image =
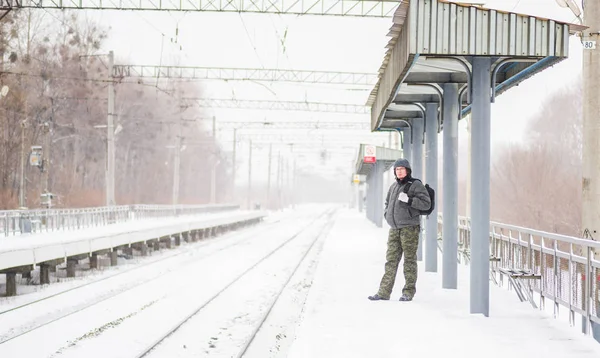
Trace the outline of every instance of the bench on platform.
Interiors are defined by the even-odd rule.
[[[516,269],[506,268],[499,268],[501,283],[503,282],[503,277],[507,275],[509,282],[509,288],[511,287],[515,289],[515,291],[521,302],[528,301],[534,308],[538,308],[534,301],[532,293],[531,284],[529,280],[534,280],[541,279],[541,275],[536,274],[529,270]]]

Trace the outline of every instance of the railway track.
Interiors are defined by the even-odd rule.
[[[134,356],[135,358],[150,357],[154,354],[152,352],[171,337],[178,334],[177,332],[187,323],[195,317],[201,312],[206,309],[225,292],[274,255],[298,238],[305,230],[296,233],[244,271],[238,275],[207,300],[193,309],[182,319],[160,335],[157,339],[147,346]],[[266,308],[251,330],[250,334],[244,338],[244,342],[237,353],[236,357],[241,358],[245,354],[255,338],[267,320],[273,308],[276,304],[292,278],[297,273],[299,268],[313,248],[319,239],[326,236],[334,223],[333,218],[335,214],[335,210],[329,210],[317,219],[325,218],[325,223],[321,225],[317,234],[313,234],[307,247],[301,254],[288,274],[285,280],[278,290],[268,303]]]
[[[4,317],[10,315],[16,315],[23,317],[23,310],[39,311],[36,306],[47,304],[49,300],[62,300],[66,308],[54,315],[46,316],[46,319],[34,318],[35,323],[30,323],[16,327],[12,327],[10,331],[18,333],[0,333],[0,347],[10,341],[97,305],[101,303],[127,293],[142,286],[150,284],[170,274],[176,274],[200,260],[211,256],[228,249],[245,243],[249,240],[276,228],[280,222],[290,220],[284,218],[257,228],[253,228],[249,231],[235,232],[229,232],[227,238],[219,237],[219,239],[196,243],[200,245],[193,248],[193,252],[184,251],[137,266],[101,279],[80,285],[0,312],[0,323],[5,322]],[[156,264],[163,262],[165,268],[136,282],[125,282],[115,289],[108,291],[103,295],[96,296],[91,300],[79,305],[75,305],[64,301],[68,301],[67,294],[77,296],[81,290],[103,282],[110,285],[109,281],[148,267]],[[177,262],[175,267],[170,266],[175,260],[185,254],[193,255],[182,262]],[[229,243],[228,238],[234,241]],[[204,253],[203,249],[208,251]]]

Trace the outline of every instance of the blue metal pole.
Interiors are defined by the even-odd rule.
[[[443,85],[443,203],[443,217],[442,238],[443,252],[442,287],[446,289],[457,289],[458,231],[458,118],[459,114],[458,97],[458,85],[449,83]]]
[[[426,108],[426,181],[434,190],[438,191],[438,103],[427,103]],[[431,214],[425,219],[426,223],[425,240],[425,272],[437,272],[438,263],[437,260],[437,238],[438,234],[437,211],[437,205]]]
[[[383,199],[383,166],[381,162],[377,161],[373,169],[374,181],[376,182],[374,195],[375,213],[375,222],[376,226],[380,228],[382,227],[383,217],[384,204]]]
[[[365,212],[367,219],[370,219],[370,206],[369,208],[368,198],[370,190],[370,181],[368,175],[366,178],[365,185],[365,189],[364,198],[365,198],[364,202],[365,208]]]
[[[412,155],[411,134],[411,130],[410,128],[406,128],[404,129],[403,130],[403,157],[408,160],[412,165]]]
[[[491,116],[491,59],[487,57],[474,57],[472,62],[473,72],[473,78],[472,82],[473,88],[471,147],[471,163],[472,167],[471,174],[471,253],[470,276],[470,313],[479,313],[489,317],[489,262],[490,256],[489,245],[490,207],[490,156]]]
[[[373,217],[373,185],[374,187],[373,178],[373,173],[369,173],[367,177],[367,217],[369,221],[374,222]]]
[[[424,119],[414,119],[411,123],[413,129],[412,158],[411,166],[412,168],[412,176],[419,179],[423,180],[423,159]],[[423,221],[421,218],[421,228],[419,236],[419,244],[417,254],[417,260],[422,262],[423,258]]]

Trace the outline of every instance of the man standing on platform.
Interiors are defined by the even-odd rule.
[[[401,158],[393,164],[396,180],[389,188],[385,203],[385,218],[390,227],[387,247],[385,271],[377,294],[367,297],[371,300],[389,300],[395,281],[400,260],[404,253],[404,272],[405,284],[400,301],[411,301],[415,294],[418,269],[417,262],[417,251],[419,242],[420,224],[420,210],[427,211],[431,205],[431,200],[427,190],[420,180],[411,177],[411,168],[408,160]]]

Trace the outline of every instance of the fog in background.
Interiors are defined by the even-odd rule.
[[[376,72],[384,55],[390,19],[361,19],[240,14],[89,11],[32,10],[12,11],[0,24],[1,84],[11,87],[7,96],[0,99],[0,210],[17,208],[22,144],[27,158],[31,146],[42,145],[50,159],[45,171],[26,165],[27,207],[37,208],[45,188],[58,195],[58,207],[103,206],[104,202],[106,147],[107,52],[114,50],[116,64],[171,65],[306,69],[337,71]],[[115,125],[120,128],[116,138],[116,203],[171,204],[178,125],[182,134],[179,202],[186,204],[210,202],[212,169],[216,170],[216,201],[273,208],[305,202],[335,202],[349,204],[355,199],[351,182],[360,142],[394,147],[398,136],[353,129],[329,130],[310,128],[285,130],[252,130],[238,126],[235,143],[232,122],[272,123],[331,122],[360,124],[370,122],[367,114],[207,108],[180,99],[186,97],[257,99],[363,104],[372,88],[368,86],[326,86],[291,83],[264,83],[224,81],[179,81],[166,78],[154,79],[121,78],[117,85]],[[498,97],[492,108],[492,220],[574,235],[579,233],[581,217],[581,45],[576,37],[571,38],[569,58]],[[566,21],[574,20],[568,9],[559,8],[553,0],[491,1],[486,5],[511,11],[521,11]],[[466,211],[466,121],[461,119],[459,152],[460,212]],[[273,143],[269,186],[269,143]],[[442,206],[442,186],[438,190],[438,206]],[[440,134],[439,147],[441,160],[443,142]],[[388,171],[386,185],[393,179]]]

